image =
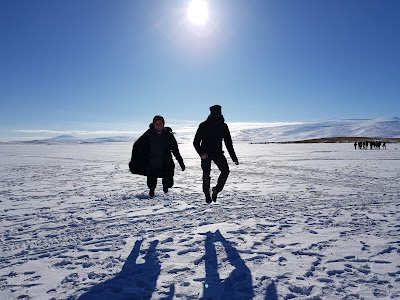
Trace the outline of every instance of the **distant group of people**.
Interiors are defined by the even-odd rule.
[[[354,142],[354,146],[355,150],[360,149],[369,149],[367,148],[374,149],[381,149],[382,146],[382,149],[386,149],[386,142],[384,141],[357,141],[359,142]]]
[[[157,178],[162,178],[163,191],[167,193],[174,183],[173,179],[175,166],[171,153],[174,155],[182,170],[185,171],[185,165],[182,157],[179,151],[178,145],[170,127],[165,127],[165,119],[161,116],[156,114],[148,130],[133,144],[131,160],[129,166],[131,173],[147,176],[147,185],[149,189],[149,195],[152,199],[155,194],[155,190],[157,183]],[[220,105],[214,105],[210,107],[210,114],[206,120],[200,124],[194,138],[193,144],[195,149],[201,158],[201,165],[203,173],[203,182],[202,187],[205,197],[206,203],[216,202],[218,193],[222,191],[227,180],[230,170],[222,148],[222,139],[233,162],[238,166],[239,162],[234,150],[230,132],[222,113]],[[220,172],[216,186],[210,190],[211,180],[210,174],[212,161],[216,164]]]

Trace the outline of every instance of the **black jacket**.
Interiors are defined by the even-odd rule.
[[[200,124],[195,136],[193,144],[198,154],[206,153],[211,159],[219,155],[223,154],[222,145],[222,140],[223,140],[231,158],[233,161],[237,161],[237,157],[234,150],[230,133],[229,129],[222,115],[217,117],[210,116],[205,121]]]
[[[151,137],[152,133],[158,135],[154,128],[154,124],[150,124],[148,130],[133,144],[131,160],[129,164],[129,168],[132,174],[146,175],[152,172],[150,163]],[[158,177],[164,177],[173,176],[175,165],[171,153],[172,152],[180,165],[183,165],[183,160],[180,154],[179,149],[171,128],[165,127],[161,133],[161,145],[160,153],[162,161],[162,172]]]

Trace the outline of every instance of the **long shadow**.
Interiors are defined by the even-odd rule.
[[[161,265],[155,250],[158,244],[157,240],[152,242],[144,257],[145,263],[141,264],[136,264],[136,259],[138,258],[143,240],[136,241],[134,247],[122,268],[121,272],[113,278],[106,281],[95,286],[77,299],[82,300],[88,300],[111,299],[115,300],[130,299],[150,299],[156,287],[156,283],[159,275],[160,275]]]
[[[223,236],[218,230],[215,233],[207,232],[205,244],[205,263],[206,279],[203,288],[203,299],[237,299],[246,300],[253,299],[254,293],[251,273],[249,269],[241,258],[237,250]],[[218,271],[218,266],[217,255],[215,245],[216,242],[220,242],[225,249],[229,263],[235,268],[226,280],[221,280]]]
[[[276,285],[274,281],[271,281],[271,282],[267,287],[266,289],[265,300],[278,300],[278,297]]]

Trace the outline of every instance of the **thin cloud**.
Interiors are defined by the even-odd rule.
[[[58,135],[135,135],[143,133],[147,128],[144,130],[61,130],[39,129],[25,129],[13,130],[12,132],[16,133],[35,134]],[[304,122],[268,122],[270,123],[262,122],[228,122],[229,127],[231,131],[238,131],[250,129],[263,128],[269,128],[290,125],[302,124]],[[198,126],[201,122],[194,123],[193,121],[183,122],[180,123],[175,121],[177,123],[171,125],[175,133],[191,133],[197,130]]]
[[[40,134],[57,135],[66,135],[64,134],[73,135],[125,135],[123,134],[134,135],[140,133],[139,131],[114,130],[98,130],[94,131],[82,130],[51,130],[43,129],[37,130],[23,129],[21,130],[14,130],[11,132],[18,133]]]

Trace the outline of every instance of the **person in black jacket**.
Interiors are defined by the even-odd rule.
[[[194,139],[193,144],[197,152],[201,158],[201,165],[203,172],[203,190],[207,203],[216,202],[217,196],[223,189],[229,174],[230,170],[222,148],[222,140],[223,140],[231,158],[237,166],[239,163],[233,147],[232,141],[229,129],[221,112],[221,105],[215,105],[210,107],[210,114],[206,121],[202,122],[199,126]],[[212,188],[212,196],[210,196],[210,183],[211,179],[210,175],[211,169],[211,160],[219,167],[220,173],[216,186]]]
[[[149,195],[150,197],[154,197],[156,185],[157,185],[157,178],[162,178],[163,190],[167,194],[168,189],[172,187],[174,183],[173,178],[175,165],[171,153],[172,152],[183,171],[185,170],[185,166],[179,150],[178,145],[170,127],[165,127],[165,121],[163,117],[157,114],[153,119],[153,123],[149,124],[149,129],[133,144],[131,160],[129,166],[131,173],[147,176],[147,184],[150,190]]]

